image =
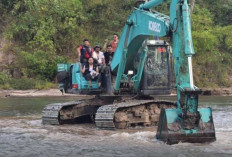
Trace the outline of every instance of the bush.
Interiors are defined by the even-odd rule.
[[[10,78],[11,80],[10,74],[9,76],[6,72],[2,71],[4,72],[0,72],[0,85],[3,85],[7,83],[7,80],[8,82]]]
[[[56,72],[57,67],[57,63],[63,62],[67,62],[67,57],[57,56],[54,52],[36,51],[34,53],[30,53],[23,51],[19,53],[18,62],[18,67],[20,67],[24,74],[24,76],[26,76],[30,78],[35,78],[44,80],[48,80],[47,79],[51,81],[54,79]]]
[[[1,73],[0,74],[0,88],[5,89],[13,89],[22,90],[33,89],[37,89],[39,90],[44,89],[57,88],[57,85],[54,83],[50,82],[46,80],[41,80],[29,78],[23,77],[25,78],[17,79],[15,78],[5,79],[5,77],[9,77],[7,74],[6,76]],[[2,81],[3,80],[5,81]]]
[[[35,89],[40,89],[38,90],[45,89],[57,88],[57,85],[51,82],[41,80],[37,80],[35,85]]]
[[[32,79],[25,78],[17,79],[13,78],[15,79],[11,79],[9,82],[11,88],[21,90],[34,89],[35,87],[35,81]]]

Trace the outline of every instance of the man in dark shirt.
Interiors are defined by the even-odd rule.
[[[102,82],[102,87],[106,89],[105,90],[108,92],[106,93],[110,93],[112,92],[111,85],[110,85],[113,80],[114,79],[110,76],[112,75],[116,75],[111,71],[110,64],[113,58],[114,53],[112,47],[112,45],[107,45],[107,50],[104,52],[105,60],[103,60],[103,66],[104,64],[102,71],[102,78],[101,76]],[[110,82],[108,81],[111,80]]]
[[[112,47],[112,45],[107,45],[107,49],[105,53],[104,51],[105,61],[106,65],[110,64],[112,60],[114,53]]]

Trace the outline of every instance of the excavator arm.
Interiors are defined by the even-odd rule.
[[[122,33],[113,59],[111,65],[111,69],[113,70],[117,68],[117,75],[115,85],[115,90],[119,90],[120,85],[123,73],[128,70],[133,69],[133,60],[138,54],[140,48],[142,47],[142,52],[140,57],[140,61],[135,83],[135,90],[138,90],[141,79],[142,73],[147,52],[147,48],[142,46],[143,42],[150,36],[156,36],[160,37],[167,36],[170,32],[170,28],[169,17],[163,14],[156,12],[149,11],[149,7],[153,6],[154,1],[152,1],[142,6],[139,8],[135,8],[127,20]]]
[[[160,115],[160,119],[157,134],[157,138],[170,143],[175,143],[180,141],[187,142],[207,142],[216,140],[211,108],[202,109],[198,109],[198,95],[200,94],[201,90],[195,86],[193,82],[192,61],[192,56],[194,53],[191,31],[189,0],[172,0],[170,7],[170,18],[167,16],[160,13],[151,11],[150,9],[159,5],[167,0],[151,0],[151,1],[141,5],[132,12],[125,25],[110,68],[113,70],[118,67],[114,90],[119,90],[121,79],[124,72],[132,68],[133,64],[132,63],[144,41],[150,36],[155,36],[162,37],[166,36],[171,37],[173,56],[175,80],[175,85],[177,93],[177,109],[167,109],[162,111]],[[136,76],[137,80],[134,87],[138,91],[147,51],[146,47],[142,47],[142,52],[140,57],[140,61]]]

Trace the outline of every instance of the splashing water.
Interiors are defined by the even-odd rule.
[[[41,112],[44,106],[49,103],[62,101],[61,99],[55,98],[15,98],[1,99],[0,104],[0,156],[9,157],[15,156],[19,157],[30,156],[99,156],[123,156],[127,157],[138,156],[174,156],[183,157],[206,156],[215,156],[226,157],[232,156],[232,124],[230,121],[232,118],[232,97],[202,97],[200,101],[200,107],[212,106],[213,110],[213,115],[216,132],[217,141],[212,143],[199,144],[181,143],[174,145],[167,145],[155,139],[156,127],[140,128],[133,128],[126,130],[103,130],[95,128],[94,124],[81,124],[56,126],[42,125],[41,122]]]

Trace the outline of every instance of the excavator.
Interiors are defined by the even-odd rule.
[[[141,125],[145,126],[156,125],[157,129],[156,138],[168,144],[175,144],[181,142],[199,143],[212,142],[216,140],[212,111],[211,107],[205,108],[198,108],[198,97],[202,90],[194,85],[192,66],[192,57],[195,53],[193,47],[191,31],[191,21],[189,4],[189,0],[172,0],[170,4],[170,16],[151,10],[168,0],[152,0],[141,4],[133,10],[127,20],[122,32],[117,48],[110,66],[111,70],[105,73],[105,77],[106,91],[99,91],[97,85],[93,86],[93,90],[88,90],[88,85],[80,74],[80,63],[58,65],[58,71],[61,77],[58,79],[61,91],[81,94],[85,90],[84,94],[95,94],[96,96],[87,100],[80,100],[71,102],[50,104],[45,107],[43,111],[42,124],[62,124],[87,115],[93,115],[96,126],[100,128],[115,129],[124,129],[133,126]],[[160,37],[170,37],[172,53],[173,68],[177,98],[176,102],[155,99],[150,95],[165,94],[170,93],[170,54],[168,43],[162,40],[148,40],[155,36]],[[112,80],[111,73],[116,73],[116,78]]]

